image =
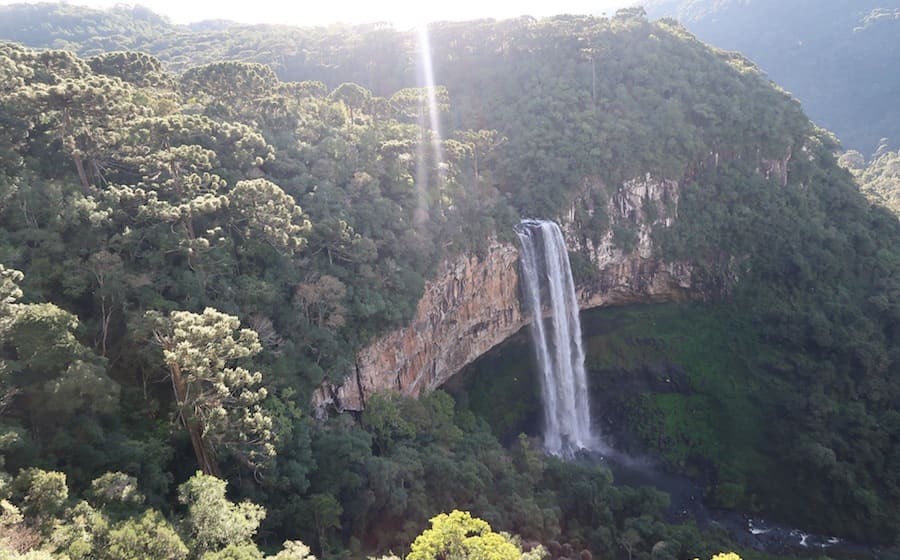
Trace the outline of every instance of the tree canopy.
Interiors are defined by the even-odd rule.
[[[3,546],[18,554],[149,558],[292,558],[323,557],[404,552],[439,512],[458,510],[453,537],[473,538],[471,555],[513,554],[515,536],[603,557],[706,556],[732,547],[722,532],[666,522],[666,497],[656,491],[615,485],[607,468],[543,458],[537,441],[523,437],[504,447],[491,430],[502,400],[492,400],[493,414],[476,414],[479,401],[436,391],[415,401],[394,394],[372,395],[364,413],[313,419],[308,403],[317,387],[355,374],[358,350],[379,335],[410,322],[426,284],[445,259],[481,256],[493,240],[510,241],[520,215],[561,219],[582,242],[609,238],[609,250],[629,254],[642,240],[652,246],[641,267],[684,266],[695,272],[712,311],[679,306],[672,332],[658,332],[666,313],[655,308],[621,351],[676,348],[691,384],[691,394],[646,395],[629,409],[642,420],[637,438],[675,470],[704,476],[712,502],[806,523],[823,531],[886,543],[898,533],[898,365],[900,361],[900,226],[895,216],[865,200],[850,173],[837,166],[835,138],[808,121],[795,98],[774,87],[746,57],[707,48],[671,19],[651,23],[639,9],[604,18],[584,16],[436,24],[429,28],[436,84],[421,83],[416,65],[422,54],[415,35],[386,28],[176,27],[139,7],[98,12],[67,6],[0,7],[0,31],[9,36],[26,33],[52,51],[0,43],[0,437]],[[671,198],[614,217],[606,211],[636,180],[677,184]],[[664,209],[672,212],[672,223],[642,231]],[[591,256],[572,251],[588,282]]]

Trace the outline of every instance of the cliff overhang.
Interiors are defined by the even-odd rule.
[[[427,283],[413,320],[409,325],[380,337],[357,353],[356,371],[337,383],[325,382],[313,394],[313,407],[319,417],[331,411],[362,411],[368,396],[390,389],[409,396],[417,396],[438,388],[465,366],[521,329],[530,319],[522,305],[519,286],[518,247],[512,243],[493,241],[482,256],[462,255],[443,262],[435,278]],[[677,181],[646,177],[623,183],[607,198],[604,209],[595,208],[591,193],[602,186],[589,183],[561,221],[569,250],[587,257],[590,263],[590,279],[578,282],[577,289],[580,309],[617,305],[706,299],[722,291],[723,286],[710,286],[708,280],[699,276],[693,263],[667,261],[659,256],[653,234],[657,229],[672,227],[677,217],[679,185]],[[592,231],[588,224],[598,211],[606,212],[608,227],[602,232]],[[626,227],[631,241],[625,247],[615,236]]]

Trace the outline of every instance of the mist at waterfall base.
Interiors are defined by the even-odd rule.
[[[681,484],[681,479],[661,477],[649,459],[634,457],[606,445],[592,423],[579,308],[565,240],[558,224],[547,220],[525,219],[514,228],[521,246],[519,263],[523,298],[531,318],[529,329],[537,367],[543,407],[543,446],[549,454],[569,460],[602,462],[613,471],[617,479],[629,485],[656,485],[665,478],[665,489],[673,497],[673,516],[684,508],[691,507],[691,514],[700,521],[708,518],[701,505],[699,491],[694,483]]]
[[[613,444],[633,448],[624,438],[629,438],[627,426],[608,426],[608,444],[592,421],[580,316],[565,241],[558,224],[542,220],[525,220],[514,228],[521,242],[520,267],[523,300],[533,319],[528,329],[530,336],[521,331],[477,361],[445,388],[472,407],[490,415],[489,422],[508,444],[522,431],[533,434],[542,431],[544,447],[549,454],[568,460],[603,465],[611,471],[616,484],[635,487],[649,486],[669,494],[671,503],[666,516],[670,522],[693,522],[701,526],[723,527],[739,545],[772,553],[812,553],[825,549],[842,557],[868,556],[873,549],[827,536],[815,535],[738,512],[706,508],[701,483],[684,476],[668,473],[655,459],[614,449]],[[597,328],[598,317],[588,315],[588,330]],[[678,375],[674,371],[664,377],[670,382]],[[594,403],[603,403],[595,393]]]
[[[543,446],[549,454],[568,459],[601,460],[640,472],[648,469],[651,463],[646,459],[632,457],[607,445],[594,425],[590,410],[590,396],[587,380],[579,307],[565,239],[558,224],[550,220],[524,219],[514,229],[520,241],[520,274],[523,298],[531,318],[529,329],[539,374],[543,412]]]
[[[771,523],[756,516],[734,511],[707,507],[703,491],[704,483],[669,471],[640,445],[631,427],[614,411],[604,409],[624,395],[604,394],[605,388],[589,386],[594,417],[594,435],[599,439],[597,426],[602,427],[602,441],[606,446],[606,452],[579,452],[572,458],[563,458],[587,464],[601,465],[610,470],[616,485],[637,487],[650,486],[671,496],[666,518],[671,523],[694,523],[702,527],[722,527],[736,544],[774,554],[820,555],[825,548],[830,558],[878,558],[873,547],[836,540],[827,535],[815,535],[789,526]],[[486,421],[505,446],[514,445],[520,433],[539,438],[543,431],[543,407],[540,386],[541,373],[537,367],[530,328],[526,326],[450,379],[442,388],[453,395],[460,407],[470,411]],[[596,309],[581,313],[587,363],[591,364],[592,338],[604,336],[618,328],[618,321],[611,309]],[[650,377],[638,380],[639,372],[631,371],[628,377],[617,376],[618,382],[606,384],[610,393],[623,392],[629,394],[652,389]],[[686,383],[674,368],[665,372],[671,383]],[[585,367],[591,381],[601,374]],[[627,448],[628,454],[617,450]]]
[[[566,244],[559,226],[555,222],[544,220],[524,220],[514,228],[521,244],[520,262],[523,290],[528,311],[532,317],[531,326],[532,340],[540,372],[542,398],[544,405],[544,445],[547,451],[555,456],[572,457],[580,450],[601,450],[602,446],[599,437],[595,436],[592,429],[578,305]],[[544,309],[549,310],[549,316],[544,318]]]

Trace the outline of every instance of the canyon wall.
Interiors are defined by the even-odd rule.
[[[324,382],[313,395],[313,406],[319,416],[329,411],[363,410],[367,397],[379,391],[394,390],[413,397],[439,387],[462,368],[525,326],[529,320],[520,304],[517,244],[493,241],[483,256],[462,255],[444,262],[435,278],[427,283],[414,319],[407,327],[388,333],[361,350],[356,357],[356,371],[338,383]],[[705,298],[712,289],[696,278],[691,263],[665,262],[656,255],[652,234],[655,229],[671,227],[677,215],[679,185],[676,181],[647,178],[626,182],[608,197],[604,209],[610,226],[599,234],[588,226],[596,211],[591,193],[603,186],[588,183],[562,222],[568,248],[586,257],[590,262],[589,280],[581,278],[577,287],[580,307],[585,309],[603,306]],[[630,243],[616,239],[616,232],[628,231]]]

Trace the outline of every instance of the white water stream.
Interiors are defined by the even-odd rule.
[[[540,369],[545,421],[544,444],[549,453],[559,456],[570,456],[580,449],[594,449],[597,443],[592,433],[579,313],[566,245],[559,226],[552,221],[538,220],[524,220],[514,228],[522,244],[521,265],[527,303],[532,316],[531,331]],[[545,309],[549,310],[549,316],[544,318]]]

